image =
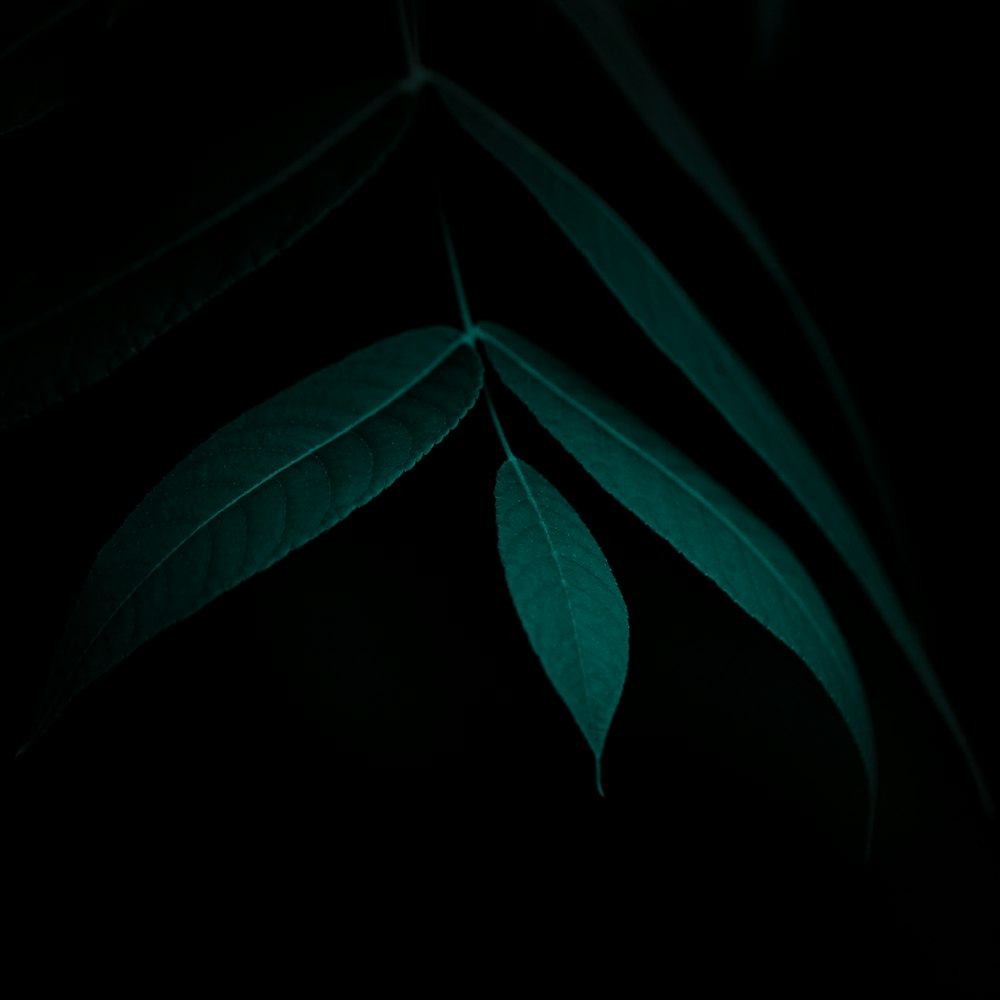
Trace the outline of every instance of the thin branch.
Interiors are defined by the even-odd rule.
[[[461,318],[466,332],[470,332],[474,329],[467,302],[455,251],[446,217],[439,200],[439,214],[446,246],[453,283],[458,301]]]

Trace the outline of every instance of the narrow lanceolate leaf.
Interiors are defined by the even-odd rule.
[[[874,483],[889,509],[880,462],[875,454],[868,433],[846,381],[819,328],[785,270],[759,224],[702,137],[649,62],[625,18],[611,0],[554,0],[555,4],[585,39],[606,71],[661,146],[706,193],[747,242],[780,289],[816,357],[841,408]]]
[[[403,135],[412,115],[412,102],[400,84],[366,88],[365,98],[324,95],[297,115],[286,115],[234,141],[225,162],[208,162],[187,180],[182,199],[165,212],[151,191],[148,216],[122,238],[111,259],[84,255],[62,276],[37,275],[0,304],[0,427],[19,421],[101,379],[238,280],[252,274],[315,227],[378,169]],[[173,187],[164,196],[177,198]]]
[[[520,179],[562,229],[649,338],[680,369],[768,465],[802,505],[856,577],[905,654],[961,748],[987,811],[993,812],[991,797],[976,760],[941,686],[920,639],[861,525],[812,451],[757,378],[707,321],[648,247],[606,203],[557,161],[495,112],[454,83],[436,73],[432,76],[447,107],[470,135]]]
[[[875,749],[869,712],[862,684],[843,637],[816,586],[786,544],[738,501],[672,445],[604,393],[543,350],[494,323],[479,324],[489,359],[502,379],[542,424],[581,464],[602,487],[714,581],[734,600],[802,658],[829,694],[844,719],[860,753],[866,773],[873,808],[876,790]]]
[[[511,457],[499,468],[495,490],[499,551],[511,596],[531,644],[551,682],[582,731],[595,757],[598,787],[602,795],[600,765],[609,726],[621,696],[627,669],[629,639],[628,616],[624,600],[601,549],[577,513],[546,479],[521,460]]]
[[[335,525],[395,481],[455,427],[477,398],[483,373],[475,353],[461,346],[463,333],[436,327],[413,331],[378,342],[305,379],[232,421],[190,454],[139,504],[98,556],[86,580],[56,655],[48,687],[28,747],[81,689],[111,669],[144,642]]]

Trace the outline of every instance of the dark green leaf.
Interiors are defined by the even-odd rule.
[[[597,768],[597,783],[602,795],[600,764],[609,726],[621,696],[627,670],[629,637],[627,608],[602,551],[577,513],[548,481],[525,462],[511,456],[498,470],[495,492],[499,550],[511,596],[531,644],[551,682],[577,722],[593,752]]]
[[[848,385],[819,328],[755,218],[713,154],[709,146],[660,79],[616,5],[608,0],[554,0],[555,5],[573,23],[659,144],[706,193],[744,238],[780,289],[819,362],[850,427],[873,480],[886,501],[882,474],[865,426]]]
[[[471,136],[521,180],[571,240],[653,343],[672,360],[768,465],[802,505],[856,577],[912,665],[963,752],[986,809],[992,813],[992,800],[976,760],[919,638],[862,527],[815,455],[757,378],[702,315],[647,246],[607,204],[557,161],[487,106],[454,83],[434,73],[433,78],[447,107]]]
[[[0,427],[16,422],[105,377],[159,336],[236,282],[260,268],[315,227],[378,169],[403,135],[412,115],[412,103],[398,84],[368,92],[365,102],[326,94],[300,110],[234,140],[226,162],[205,164],[174,203],[153,198],[138,228],[124,237],[112,260],[81,258],[62,279],[44,275],[0,304]]]
[[[543,425],[581,464],[603,488],[675,548],[803,659],[829,694],[844,719],[863,759],[873,809],[877,781],[874,738],[864,689],[842,634],[810,577],[780,537],[672,445],[590,383],[538,347],[494,323],[479,324],[489,359],[502,379]]]
[[[229,423],[184,459],[142,501],[99,554],[83,588],[58,649],[43,705],[27,746],[39,736],[76,693],[115,666],[141,644],[338,523],[392,483],[452,430],[476,400],[482,381],[482,367],[475,353],[462,346],[463,333],[435,326],[386,339],[312,375]]]
[[[0,65],[16,56],[30,45],[45,37],[53,30],[64,24],[76,14],[91,5],[94,0],[68,0],[64,4],[56,0],[40,3],[35,0],[19,3],[15,0],[8,0],[0,14]]]

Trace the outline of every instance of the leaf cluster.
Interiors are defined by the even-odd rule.
[[[657,546],[665,542],[805,664],[837,710],[866,776],[869,846],[877,796],[876,740],[864,682],[824,587],[799,557],[791,533],[819,531],[827,560],[849,575],[924,687],[964,755],[985,807],[993,809],[986,782],[878,546],[784,404],[765,386],[769,352],[753,346],[753,324],[727,330],[733,314],[686,290],[681,248],[643,222],[628,192],[607,191],[600,161],[573,163],[543,116],[585,114],[557,85],[551,105],[508,118],[501,86],[467,89],[460,81],[475,51],[443,47],[463,31],[438,32],[440,7],[409,13],[386,4],[358,18],[356,34],[402,33],[408,66],[387,42],[375,65],[352,65],[349,33],[336,48],[339,70],[292,89],[279,79],[254,77],[256,33],[228,67],[245,111],[229,113],[228,87],[204,90],[215,48],[234,24],[220,13],[206,23],[186,82],[143,92],[141,107],[107,75],[90,80],[91,98],[74,118],[70,88],[38,94],[4,112],[14,178],[39,168],[31,130],[81,157],[136,120],[126,160],[81,171],[64,186],[50,163],[52,203],[13,215],[9,231],[22,250],[0,318],[0,411],[7,435],[124,380],[176,336],[196,360],[210,329],[196,325],[222,295],[297,265],[302,244],[319,263],[297,274],[295,289],[319,283],[323,293],[287,318],[309,326],[309,350],[279,358],[291,334],[271,315],[242,317],[269,330],[248,338],[280,371],[248,377],[240,405],[203,423],[203,406],[172,462],[161,462],[124,520],[114,518],[69,613],[37,718],[22,749],[32,746],[76,695],[162,632],[277,563],[380,496],[471,416],[487,408],[504,450],[494,485],[496,550],[525,641],[584,736],[598,768],[626,682],[631,622],[613,562],[555,477],[521,457],[519,440],[502,429],[531,417]],[[593,84],[642,137],[632,140],[685,195],[703,199],[756,262],[755,280],[783,302],[816,371],[843,447],[855,449],[886,505],[877,454],[833,352],[755,216],[645,54],[622,11],[606,0],[556,1],[520,12],[579,61],[602,69]],[[478,266],[476,244],[497,241],[508,212],[518,225],[533,212],[544,251],[576,258],[573,281],[589,273],[603,311],[588,328],[558,329],[559,307],[541,305],[519,330],[485,308],[502,301],[508,316],[526,317],[563,279],[554,274],[520,275],[521,287]],[[70,4],[15,32],[0,53],[0,65],[16,79],[25,53],[43,50],[78,20],[110,45],[127,26],[132,42],[164,27],[155,15],[132,4]],[[394,228],[421,225],[441,274],[451,272],[462,324],[441,315],[408,316],[405,278],[391,246]],[[738,496],[743,476],[690,449],[686,419],[746,448],[733,460],[771,483],[781,519]],[[321,304],[351,299],[344,284],[352,253],[381,265],[353,294],[359,308],[319,314]],[[234,383],[242,374],[239,329],[228,335]],[[336,243],[340,220],[346,233],[366,232],[367,244]],[[476,197],[486,204],[475,222],[461,212]],[[440,238],[437,215],[451,221],[457,238]],[[599,365],[622,359],[625,376],[602,373]],[[279,49],[301,39],[279,33],[269,41]],[[421,209],[407,214],[399,204],[417,196]],[[177,384],[178,408],[193,388]],[[662,384],[662,395],[634,391]]]

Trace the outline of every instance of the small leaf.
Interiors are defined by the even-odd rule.
[[[602,795],[600,764],[607,733],[622,692],[627,668],[629,640],[628,617],[625,603],[603,553],[580,517],[554,487],[528,464],[512,456],[498,470],[495,493],[499,551],[512,599],[532,646],[553,685],[579,726],[595,756],[598,788]]]
[[[432,77],[447,107],[467,132],[522,182],[579,250],[647,336],[680,369],[793,494],[854,575],[907,658],[962,751],[986,812],[993,813],[992,799],[978,763],[943,690],[918,633],[860,523],[811,449],[751,370],[707,321],[656,257],[614,210],[562,165],[498,114],[453,82],[435,73]]]
[[[479,324],[489,360],[501,378],[542,424],[580,463],[604,489],[722,588],[725,593],[800,656],[830,695],[850,731],[865,766],[871,807],[874,811],[877,782],[875,748],[869,711],[862,683],[842,635],[817,588],[801,564],[779,536],[672,445],[597,388],[543,350],[495,323]]]
[[[482,367],[475,352],[461,347],[464,333],[433,326],[383,340],[313,374],[229,423],[182,461],[141,502],[99,554],[87,578],[56,655],[43,705],[25,750],[81,689],[100,677],[147,640],[329,529],[391,484],[452,430],[475,402],[482,383]]]
[[[359,106],[357,97],[322,95],[309,106],[231,141],[227,162],[206,162],[183,190],[181,201],[166,210],[151,203],[137,229],[125,234],[112,259],[82,257],[54,287],[50,275],[36,276],[33,285],[0,302],[0,428],[16,422],[100,380],[235,282],[258,270],[320,223],[375,172],[399,142],[412,117],[412,102],[396,84],[380,89]]]

